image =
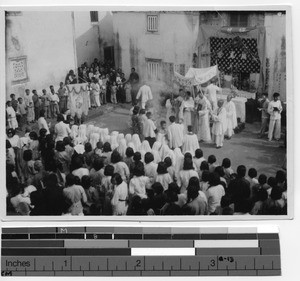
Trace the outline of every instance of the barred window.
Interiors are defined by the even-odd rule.
[[[93,23],[94,22],[98,22],[98,11],[91,11],[90,14],[91,22]]]
[[[157,32],[158,30],[158,15],[148,15],[147,18],[147,31],[150,32]]]
[[[234,13],[230,14],[230,26],[235,27],[247,27],[248,25],[248,19],[249,15],[250,14],[241,12],[239,13]]]
[[[147,71],[148,79],[154,81],[160,80],[161,70],[161,61],[157,60],[147,60]]]

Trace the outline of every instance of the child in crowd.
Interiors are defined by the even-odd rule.
[[[117,87],[116,82],[113,82],[111,88],[111,101],[113,104],[117,104],[117,95],[116,97],[117,93]]]
[[[32,123],[34,123],[35,118],[34,107],[33,102],[29,102],[29,104],[27,110],[27,124]]]

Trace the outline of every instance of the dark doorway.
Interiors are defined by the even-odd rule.
[[[113,65],[114,63],[114,47],[112,46],[108,46],[110,47],[104,47],[104,60],[107,61],[111,61]]]

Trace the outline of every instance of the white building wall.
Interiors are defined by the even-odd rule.
[[[64,81],[67,72],[75,67],[75,60],[73,44],[72,23],[71,12],[24,12],[19,15],[6,16],[6,94],[7,99],[11,93],[15,93],[17,97],[23,96],[26,88],[33,89],[40,91],[44,88],[49,88],[49,85],[59,85],[59,81]],[[28,81],[22,83],[12,84],[12,80],[11,59],[22,56],[27,56],[27,63]]]
[[[280,93],[281,97],[281,100],[286,101],[286,15],[279,13],[275,13],[273,14],[266,14],[265,18],[266,36],[266,57],[269,61],[269,66],[267,70],[269,78],[267,82],[267,87],[269,98],[272,98],[273,93],[276,92]]]
[[[84,11],[82,12],[75,12],[75,29],[77,61],[79,66],[85,62],[89,65],[93,62],[94,58],[99,58],[97,59],[103,60],[104,56],[104,47],[113,45],[113,34],[112,13],[103,11],[98,11],[98,22],[91,22],[90,11]]]

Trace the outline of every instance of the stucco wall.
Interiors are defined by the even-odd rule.
[[[113,45],[113,31],[112,16],[110,12],[98,11],[98,23],[92,23],[91,20],[89,11],[85,11],[83,12],[75,12],[75,23],[76,49],[78,65],[79,66],[85,62],[91,64],[95,57],[103,61],[104,53],[104,47]]]
[[[23,96],[26,88],[41,90],[44,88],[49,88],[49,84],[58,85],[60,81],[64,81],[67,71],[75,68],[75,59],[73,49],[72,23],[71,12],[23,12],[19,15],[6,16],[6,95],[8,98],[11,93],[15,93],[17,97]],[[12,85],[12,73],[10,67],[10,59],[14,58],[26,55],[27,59],[28,81],[24,83]]]
[[[269,78],[267,82],[267,90],[271,99],[273,92],[279,92],[281,96],[281,100],[286,101],[286,16],[283,14],[273,13],[275,14],[269,14],[265,16],[266,38],[266,56],[269,62],[268,73],[267,75]]]
[[[185,14],[181,13],[159,13],[158,33],[151,33],[147,32],[147,12],[132,13],[118,12],[113,14],[114,31],[115,41],[115,54],[116,66],[121,67],[127,77],[129,76],[131,67],[135,67],[140,76],[141,81],[146,80],[153,90],[154,98],[155,102],[158,102],[160,91],[168,91],[172,89],[166,82],[164,78],[165,73],[162,73],[160,81],[148,81],[147,72],[147,66],[146,59],[154,59],[161,60],[161,64],[168,63],[179,64],[185,64],[185,73],[192,64],[195,42],[197,38],[199,23],[199,19],[198,15]],[[162,66],[162,72],[164,71]]]

